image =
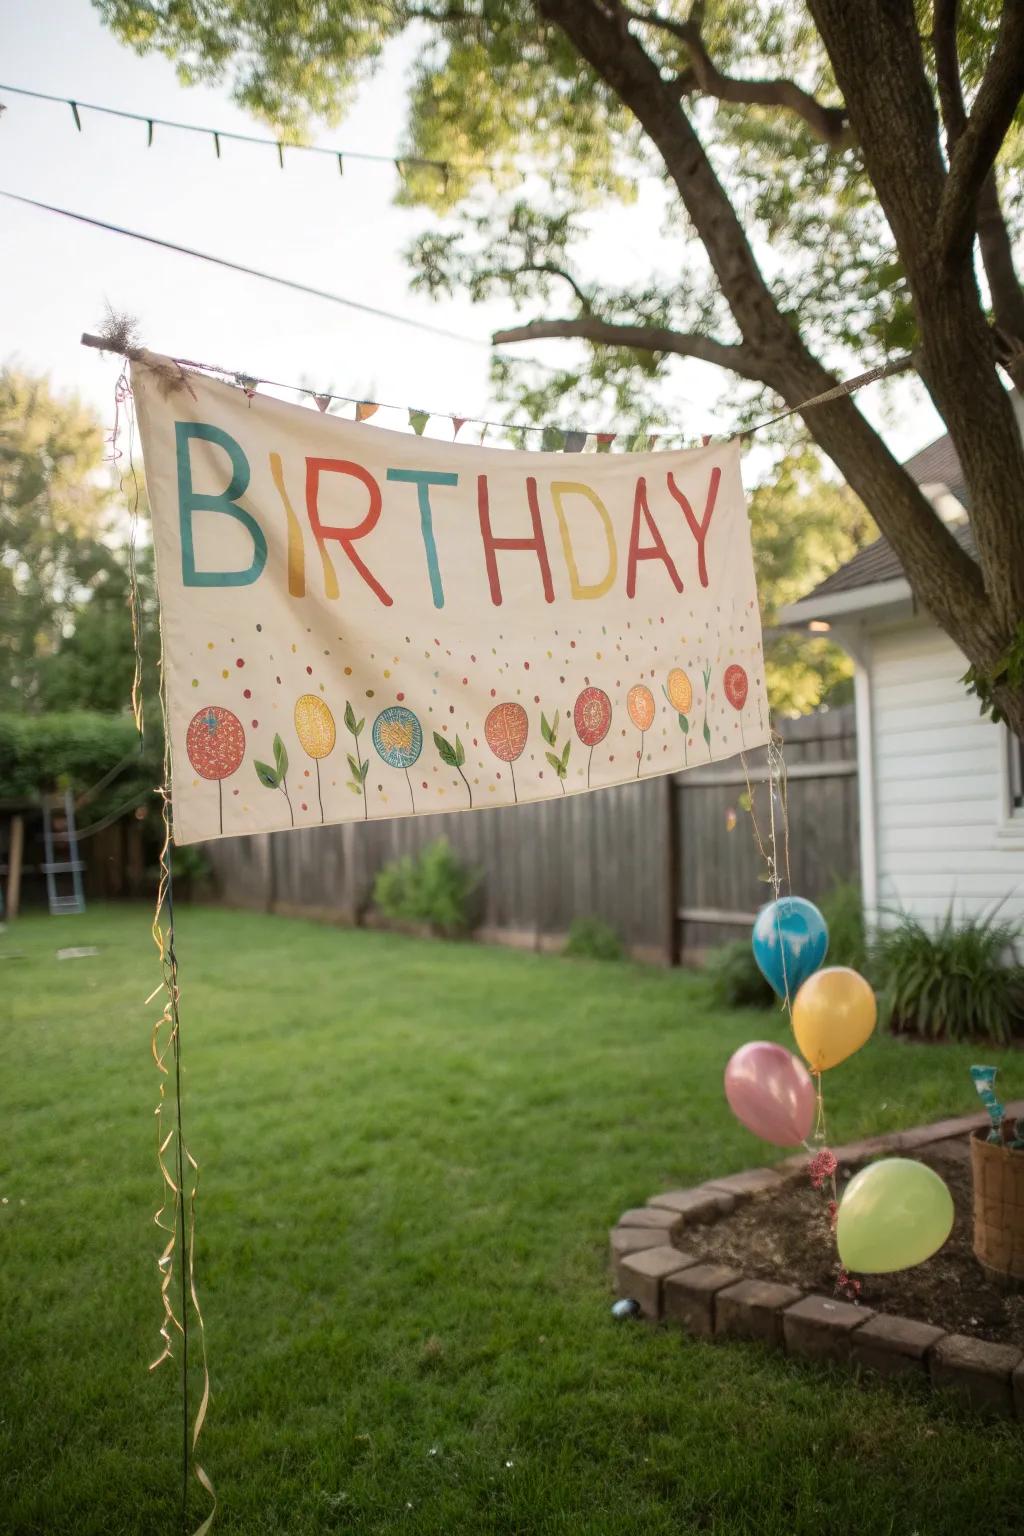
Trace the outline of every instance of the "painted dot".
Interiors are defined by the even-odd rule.
[[[214,649],[214,643],[212,642],[208,642],[206,647],[210,650]]]
[[[257,632],[262,632],[262,624],[257,624],[256,627]]]
[[[243,692],[243,697],[248,700],[252,697],[251,689],[247,688]]]
[[[236,667],[240,669],[244,667],[245,663],[243,658],[239,657],[240,658],[236,658]]]
[[[404,692],[397,692],[396,697],[398,702],[403,702],[405,698]]]
[[[302,801],[301,805],[301,809],[304,811],[308,810],[308,804]]]
[[[297,652],[297,645],[294,643],[292,643],[291,648],[292,652],[295,653]]]
[[[229,675],[228,669],[223,669],[221,674],[224,679],[227,679]]]
[[[309,778],[310,776],[310,770],[306,769],[304,771],[304,777]]]
[[[374,690],[369,688],[366,692],[366,697],[371,699],[374,695]]]
[[[576,642],[574,641],[570,641],[570,648],[575,648],[576,644]]]
[[[233,795],[237,796],[240,794],[240,790],[236,788],[232,791]]]
[[[257,728],[259,723],[257,719],[253,719],[251,723],[253,729]]]
[[[524,663],[524,667],[525,671],[530,669],[530,665],[529,661],[525,661]]]
[[[428,786],[428,781],[422,781],[422,785],[420,786],[424,789],[426,789],[430,786]]]
[[[312,675],[312,669],[311,665],[307,665],[306,669],[307,675]]]
[[[496,690],[492,688],[490,691],[490,695],[492,698],[496,696]]]
[[[276,676],[276,680],[277,684],[281,684],[281,678],[280,676]]]
[[[468,678],[463,676],[462,683],[464,686],[468,685]]]
[[[198,687],[198,679],[193,677],[192,682],[192,687]]]

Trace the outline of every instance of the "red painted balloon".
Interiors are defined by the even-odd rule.
[[[209,706],[195,713],[188,727],[186,739],[187,756],[195,771],[203,778],[209,780],[223,780],[238,770],[243,758],[245,747],[245,735],[240,721],[231,711],[219,706]]]
[[[592,747],[601,742],[607,734],[611,723],[611,705],[608,695],[601,689],[591,686],[582,691],[576,701],[573,715],[575,728],[579,738],[584,745]]]
[[[723,682],[727,699],[734,709],[741,711],[744,707],[748,692],[748,678],[745,670],[740,664],[732,664],[725,669]]]

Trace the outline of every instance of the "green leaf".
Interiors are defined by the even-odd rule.
[[[283,780],[288,770],[288,755],[282,739],[279,734],[275,734],[273,745],[274,755],[278,778]]]
[[[562,753],[561,760],[562,767],[564,772],[567,765],[569,757],[571,745],[571,738],[567,739]]]
[[[358,760],[350,754],[347,754],[347,760],[354,779],[361,782],[361,769]]]
[[[684,734],[688,734],[689,726],[687,717],[683,714],[679,714],[678,719],[680,729]]]
[[[365,782],[369,766],[369,760],[366,760],[361,763],[361,769],[359,777],[361,782]]]
[[[344,717],[345,727],[354,735],[358,734],[355,715],[350,702],[346,702]]]
[[[550,745],[554,745],[554,733],[551,726],[548,722],[546,716],[542,710],[541,722],[542,738]]]
[[[703,726],[703,735],[706,743],[710,748],[711,736],[711,732],[706,720]]]
[[[465,751],[460,739],[457,734],[456,741],[456,766],[461,768],[465,761]]]
[[[440,733],[436,731],[433,734],[434,743],[443,762],[447,765],[453,767],[457,766],[457,756],[455,747]]]
[[[561,759],[554,753],[549,752],[545,754],[546,760],[555,771],[561,775],[562,768]]]
[[[353,783],[352,781],[346,781],[349,788],[358,796],[362,796],[362,789],[360,784]]]
[[[267,764],[258,760],[254,760],[254,767],[262,786],[272,789],[280,788],[280,776]]]
[[[357,738],[362,732],[365,722],[365,717],[358,721],[355,727],[354,733]]]

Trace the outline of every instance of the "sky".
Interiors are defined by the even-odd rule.
[[[210,138],[158,128],[149,149],[144,126],[81,110],[83,132],[77,132],[70,108],[4,93],[5,84],[226,130],[263,135],[266,131],[231,103],[226,87],[182,87],[169,60],[127,51],[102,26],[88,0],[0,0],[0,188],[212,253],[459,333],[477,344],[440,338],[0,199],[0,360],[48,374],[57,389],[78,391],[110,423],[118,362],[79,345],[81,332],[99,330],[107,305],[137,318],[143,343],[152,349],[294,384],[461,416],[502,418],[488,385],[488,335],[517,317],[507,302],[473,305],[464,297],[437,303],[411,292],[404,248],[436,220],[427,210],[395,208],[396,171],[347,161],[343,177],[329,158],[288,153],[283,173],[273,149],[225,143],[219,162]],[[659,265],[663,190],[655,183],[642,188],[637,207],[595,219],[584,260],[604,281],[625,283]],[[313,143],[392,155],[400,147],[407,72],[415,40],[400,40],[341,125],[314,135]],[[917,384],[864,391],[858,403],[902,458],[932,440],[943,427]],[[729,386],[725,376],[703,364],[674,360],[663,397],[680,432],[694,435],[722,430],[716,406]],[[566,359],[565,343],[530,344],[530,354],[552,364]],[[449,436],[451,422],[434,419],[427,435]],[[404,415],[380,412],[379,424],[400,428]]]

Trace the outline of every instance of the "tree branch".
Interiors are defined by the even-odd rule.
[[[739,104],[783,108],[794,112],[804,120],[819,139],[836,149],[851,141],[845,108],[826,106],[790,79],[738,78],[724,75],[711,60],[696,20],[680,21],[623,7],[623,11],[628,19],[666,31],[686,45],[691,67],[678,77],[681,95],[695,90],[719,100]]]
[[[547,262],[529,262],[516,269],[516,273],[521,272],[528,272],[545,273],[562,278],[573,290],[583,310],[589,313],[591,309],[591,302],[587,294],[570,273],[555,263]]]
[[[994,168],[987,174],[978,194],[976,208],[976,230],[991,299],[996,331],[997,352],[1000,362],[1018,388],[1024,388],[1024,294],[1015,267],[1012,245],[1001,207]],[[940,108],[946,133],[947,158],[950,162],[968,121],[962,93],[956,31],[959,0],[934,0],[932,37]]]
[[[997,35],[971,111],[958,134],[949,158],[949,171],[942,199],[936,231],[937,247],[944,259],[956,261],[968,255],[975,231],[976,207],[980,190],[992,170],[997,154],[1011,125],[1024,90],[1024,0],[1005,0]]]
[[[689,357],[729,369],[744,378],[760,381],[761,376],[749,348],[740,344],[726,344],[700,334],[678,332],[668,328],[605,321],[595,316],[589,315],[571,319],[540,320],[496,332],[491,339],[495,346],[530,340],[578,338],[604,345],[625,347],[643,351],[660,352]]]

